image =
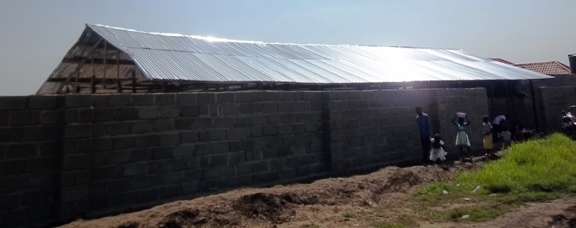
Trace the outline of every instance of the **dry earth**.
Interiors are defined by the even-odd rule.
[[[419,186],[432,181],[451,180],[456,172],[481,167],[482,161],[474,164],[456,164],[445,167],[433,166],[417,166],[404,168],[388,167],[373,173],[345,178],[331,178],[316,181],[310,184],[299,184],[258,189],[254,188],[247,188],[230,191],[222,194],[208,196],[190,200],[173,202],[142,211],[87,221],[78,220],[62,227],[119,227],[128,228],[161,227],[171,228],[186,227],[388,227],[380,224],[390,224],[403,219],[416,222],[408,226],[424,227],[576,227],[576,196],[572,195],[546,203],[533,203],[527,204],[516,210],[500,216],[492,221],[477,223],[435,223],[414,211],[410,199],[416,192]]]

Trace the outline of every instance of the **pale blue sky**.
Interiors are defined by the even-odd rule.
[[[102,24],[145,31],[210,36],[233,39],[278,42],[332,44],[369,44],[447,48],[457,48],[481,57],[499,57],[518,63],[556,60],[567,64],[567,54],[576,53],[576,0],[383,0],[379,1],[339,0],[291,0],[203,0],[159,1],[145,0],[101,0],[95,1],[73,0],[0,0],[0,95],[21,95],[34,94],[80,35],[86,23]]]

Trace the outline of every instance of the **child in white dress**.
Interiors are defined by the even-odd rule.
[[[435,134],[431,141],[432,148],[430,154],[430,159],[432,162],[436,162],[438,160],[441,162],[446,160],[445,155],[446,157],[447,153],[444,149],[444,143],[441,139],[440,135],[439,134]]]

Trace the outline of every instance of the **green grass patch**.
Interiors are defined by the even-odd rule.
[[[490,220],[495,218],[499,216],[503,211],[507,211],[509,208],[505,205],[475,206],[469,206],[452,209],[448,211],[447,215],[450,220],[456,222],[477,222]]]
[[[428,184],[419,189],[419,193],[414,199],[416,205],[414,209],[429,221],[473,222],[493,219],[527,202],[545,201],[558,198],[566,193],[576,192],[576,162],[576,142],[560,134],[554,134],[547,137],[513,145],[502,159],[488,163],[478,170],[459,173],[454,182],[436,182]],[[479,185],[479,190],[473,191]],[[468,214],[468,218],[461,217]],[[449,194],[443,194],[445,190]]]
[[[319,228],[320,226],[316,224],[304,224],[299,227],[303,228]]]
[[[572,165],[576,163],[576,143],[563,135],[559,134],[554,134],[544,138],[513,145],[502,159],[488,164],[479,171],[471,172],[465,172],[457,176],[456,181],[462,186],[472,188],[475,186],[481,186],[483,193],[512,193],[541,192],[568,192],[576,190],[576,166]]]

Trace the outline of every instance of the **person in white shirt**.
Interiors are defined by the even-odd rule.
[[[496,134],[493,135],[498,135],[502,132],[503,126],[502,126],[505,122],[509,120],[509,114],[504,114],[506,115],[500,115],[495,118],[492,122],[492,126]]]

